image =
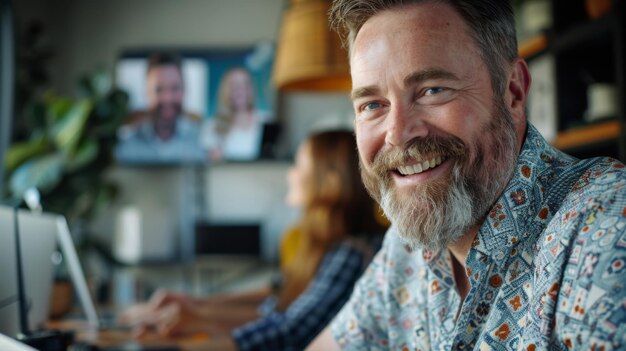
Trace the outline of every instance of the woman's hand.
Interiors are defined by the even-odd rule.
[[[151,330],[155,331],[160,335],[168,337],[183,336],[187,336],[202,333],[211,334],[211,322],[207,317],[202,314],[202,310],[190,300],[176,299],[164,299],[160,304],[152,306],[151,314],[149,315],[150,319],[145,319],[134,327],[134,332],[137,337],[141,337]]]
[[[150,299],[147,303],[132,306],[121,315],[120,322],[125,325],[132,326],[137,336],[141,336],[150,330],[154,330],[160,334],[165,336],[186,335],[194,334],[203,331],[208,331],[210,322],[207,317],[203,315],[201,307],[202,303],[184,294],[161,291],[157,291]]]

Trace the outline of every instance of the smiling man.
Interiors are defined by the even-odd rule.
[[[383,247],[354,290],[353,296],[331,325],[309,348],[315,350],[449,350],[626,349],[626,174],[623,163],[605,157],[579,161],[552,148],[526,120],[525,107],[531,80],[526,63],[518,57],[512,7],[506,0],[334,0],[330,18],[341,29],[346,29],[352,74],[356,133],[364,183],[393,223]]]
[[[184,95],[185,91],[181,61],[177,56],[161,53],[154,53],[149,57],[146,74],[146,89],[147,109],[143,111],[137,111],[128,117],[128,122],[118,131],[119,143],[116,150],[117,159],[122,162],[156,164],[194,164],[204,163],[208,158],[207,151],[202,148],[199,141],[202,122],[201,116],[183,110]]]

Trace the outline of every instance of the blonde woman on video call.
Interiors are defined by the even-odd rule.
[[[203,127],[202,143],[205,148],[209,150],[209,158],[214,161],[219,160],[254,160],[259,156],[262,134],[263,123],[267,121],[269,117],[267,113],[256,108],[254,86],[250,73],[244,68],[239,67],[228,70],[223,76],[218,91],[218,104],[215,117]]]
[[[297,153],[295,163],[288,172],[288,186],[287,203],[302,210],[301,218],[294,227],[283,236],[281,248],[281,281],[273,293],[270,288],[241,294],[196,298],[181,294],[158,292],[147,303],[133,307],[126,312],[121,320],[133,325],[140,334],[150,328],[163,335],[176,336],[206,333],[210,336],[209,340],[222,350],[302,350],[336,314],[351,294],[352,288],[380,244],[386,225],[378,213],[378,207],[368,195],[361,182],[353,133],[346,131],[327,131],[311,135],[300,147]]]

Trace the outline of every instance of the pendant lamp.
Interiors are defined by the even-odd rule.
[[[339,36],[330,29],[328,21],[328,12],[331,0],[291,0],[289,6],[284,13],[275,61],[273,80],[279,90],[284,91],[350,91],[351,83],[347,51],[342,47]]]

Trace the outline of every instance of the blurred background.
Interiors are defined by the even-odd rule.
[[[327,0],[106,0],[21,0],[12,2],[15,56],[13,108],[1,116],[4,140],[0,139],[4,170],[0,175],[2,199],[19,199],[25,190],[34,186],[41,192],[43,210],[66,215],[91,281],[104,298],[114,295],[123,302],[130,301],[156,285],[203,292],[225,289],[223,268],[198,268],[197,263],[212,257],[229,257],[226,263],[260,261],[265,268],[245,277],[267,274],[276,264],[280,236],[298,215],[284,204],[286,174],[298,144],[312,131],[327,128],[352,128],[353,111],[349,98],[350,81],[346,53],[326,22]],[[624,102],[624,0],[515,0],[515,6],[521,55],[527,59],[534,79],[528,108],[529,118],[554,145],[577,156],[609,155],[625,161]],[[245,160],[224,160],[195,163],[121,162],[114,156],[121,127],[143,97],[131,87],[143,76],[125,68],[137,59],[141,68],[152,52],[175,53],[195,69],[186,75],[187,90],[201,120],[210,122],[215,108],[216,83],[228,66],[221,67],[221,56],[249,70],[264,66],[253,78],[271,126],[264,130],[258,156]],[[120,266],[133,273],[115,281],[115,268]],[[174,267],[170,275],[159,275],[164,267]],[[175,274],[182,267],[184,275]]]

